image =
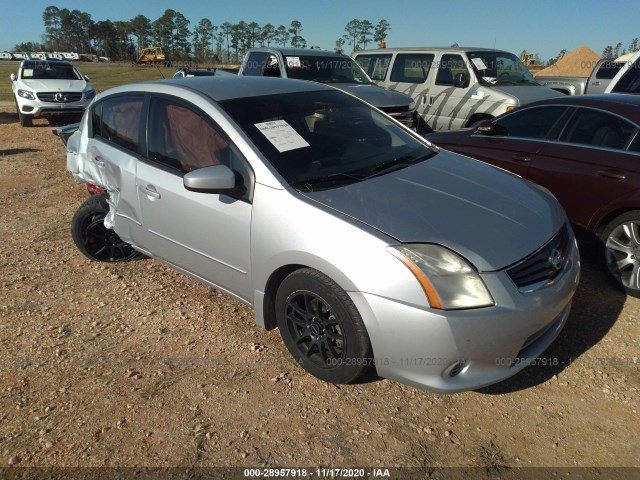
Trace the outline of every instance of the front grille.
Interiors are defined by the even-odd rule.
[[[559,232],[548,242],[535,252],[506,271],[519,290],[530,290],[535,289],[538,285],[542,286],[551,282],[563,271],[569,261],[571,246],[571,237],[568,225],[566,223]]]
[[[405,125],[409,127],[413,127],[415,120],[415,110],[410,109],[409,106],[405,106],[401,107],[383,107],[379,109]]]
[[[82,98],[82,92],[44,92],[42,93],[37,93],[38,99],[44,102],[55,103],[68,103],[80,101]],[[58,94],[60,99],[55,99]]]

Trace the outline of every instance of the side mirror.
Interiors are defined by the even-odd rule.
[[[10,76],[10,79],[15,82],[17,79],[16,75],[14,74],[16,73],[12,73]]]
[[[469,81],[470,81],[468,73],[461,72],[461,73],[456,74],[454,78],[454,86],[457,88],[467,88],[469,85]]]
[[[488,136],[505,136],[509,134],[508,130],[504,127],[494,122],[494,120],[488,120],[480,121],[476,127],[476,132]]]
[[[88,75],[84,75],[84,79],[88,82],[90,82],[90,77]]]
[[[197,192],[214,194],[219,193],[223,193],[231,195],[234,194],[237,188],[236,175],[230,168],[225,165],[214,165],[192,171],[185,174],[183,178],[184,187],[188,190]]]

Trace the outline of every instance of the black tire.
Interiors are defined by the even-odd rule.
[[[373,363],[371,346],[365,326],[355,306],[345,291],[327,276],[311,268],[305,268],[292,273],[283,280],[276,294],[276,316],[281,335],[285,344],[297,363],[314,376],[325,381],[338,384],[354,382],[366,372]]]
[[[18,105],[16,101],[16,109],[19,120],[20,123],[22,127],[30,127],[33,125],[32,121],[32,117],[25,115],[21,113]]]
[[[612,277],[629,295],[640,298],[640,210],[628,212],[617,217],[609,223],[600,236],[603,246],[602,258],[606,269]]]
[[[95,261],[112,262],[120,262],[132,260],[145,256],[125,242],[111,229],[107,229],[104,225],[104,219],[110,208],[104,195],[96,195],[87,199],[76,212],[72,220],[71,227],[72,238],[80,251],[88,258]]]

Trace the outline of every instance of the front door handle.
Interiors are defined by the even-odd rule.
[[[512,157],[513,160],[523,162],[527,162],[531,161],[532,157],[531,155],[522,153],[516,153],[518,154],[514,154]]]
[[[614,171],[606,170],[601,170],[597,172],[599,176],[615,180],[621,181],[626,179],[626,176],[622,173]]]
[[[145,186],[139,185],[139,190],[150,197],[157,199],[161,199],[161,194],[157,191],[153,185],[149,185]]]

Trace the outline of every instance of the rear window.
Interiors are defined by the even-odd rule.
[[[596,73],[596,79],[605,79],[609,80],[613,79],[620,70],[624,65],[624,62],[607,61],[602,64]]]

